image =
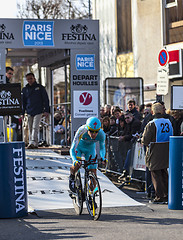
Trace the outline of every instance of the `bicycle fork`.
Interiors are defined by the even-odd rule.
[[[89,175],[87,172],[87,175],[85,177],[85,182],[84,187],[85,185],[84,193],[86,194],[84,194],[86,199],[85,200],[87,199],[88,203],[90,200],[91,210],[93,212],[93,216],[95,216],[95,200],[94,195],[96,191],[95,190],[95,184],[93,183],[94,186],[93,187],[92,184],[92,180],[90,178],[89,180]],[[87,198],[87,191],[89,195]],[[91,189],[91,185],[92,186],[93,190]]]

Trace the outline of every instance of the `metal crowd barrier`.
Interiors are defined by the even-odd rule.
[[[133,181],[139,182],[143,184],[144,188],[145,186],[145,173],[146,169],[145,160],[145,154],[143,146],[138,142],[135,139],[132,143],[131,141],[125,142],[119,141],[119,137],[115,136],[107,136],[106,141],[106,156],[108,160],[108,166],[106,172],[109,172],[120,175],[123,171],[126,158],[129,150],[131,151],[129,161],[129,176],[131,176],[124,181],[123,181],[119,187],[123,187],[124,185],[128,184]]]
[[[126,157],[128,151],[131,147],[132,143],[130,142],[125,142],[119,141],[119,137],[115,136],[107,136],[106,141],[106,153],[108,161],[108,170],[111,170],[120,173],[122,173]]]
[[[39,129],[38,138],[39,145],[46,146],[44,145],[48,145],[47,136],[47,130],[49,133],[51,124],[47,123],[45,117],[42,117],[40,123]]]

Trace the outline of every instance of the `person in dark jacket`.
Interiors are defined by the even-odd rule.
[[[152,180],[155,190],[155,197],[152,201],[152,203],[163,203],[168,201],[168,174],[167,170],[169,161],[169,146],[168,148],[169,137],[173,135],[173,129],[171,121],[167,118],[164,117],[163,105],[159,103],[156,103],[152,105],[153,116],[153,120],[148,123],[145,128],[142,136],[141,143],[147,146],[146,155],[146,165],[151,172]]]
[[[116,117],[112,115],[110,118],[110,129],[108,133],[109,136],[116,136],[118,132],[118,128],[116,122]]]
[[[135,101],[131,99],[131,100],[128,101],[128,110],[125,112],[129,112],[133,114],[134,118],[138,118],[136,119],[141,120],[141,115],[137,109],[136,108],[136,102]]]
[[[121,115],[119,119],[118,134],[119,136],[123,136],[125,131],[126,125],[126,123],[124,115]]]
[[[127,111],[124,115],[125,120],[126,124],[126,126],[124,130],[124,132],[122,136],[120,136],[119,140],[122,141],[130,141],[136,133],[139,133],[141,128],[141,124],[140,120],[136,119],[133,115],[132,113],[128,112]]]
[[[49,112],[49,99],[47,93],[45,89],[42,85],[37,83],[35,77],[33,73],[30,73],[26,74],[26,79],[28,83],[22,90],[22,96],[23,110],[23,114],[24,116],[25,112],[28,114],[28,118],[29,136],[29,143],[28,148],[33,149],[38,147],[38,136],[39,126],[42,115],[43,115],[48,118]]]
[[[157,101],[159,102],[154,102],[154,105],[156,103],[160,103],[163,107],[163,118],[168,119],[170,120],[173,128],[174,134],[176,136],[178,136],[177,130],[177,126],[175,118],[169,114],[166,113],[166,109],[165,104],[163,101]]]
[[[141,127],[141,123],[140,120],[136,119],[131,112],[126,112],[124,115],[125,120],[126,124],[126,128],[125,126],[124,132],[122,136],[119,136],[119,141],[132,141],[134,135],[140,132]],[[122,179],[127,177],[129,173],[129,169],[131,164],[131,149],[129,149],[125,160],[124,169],[122,173],[118,178],[118,180],[122,180]]]
[[[6,83],[10,83],[11,80],[13,76],[13,72],[14,72],[13,68],[9,67],[6,67]]]

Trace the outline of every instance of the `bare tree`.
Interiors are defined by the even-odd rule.
[[[80,18],[84,19],[89,17],[88,8],[88,7],[84,0],[77,0],[73,1],[69,0],[26,0],[24,5],[19,3],[17,4],[18,12],[18,17],[21,18],[26,18],[47,19],[76,19]]]

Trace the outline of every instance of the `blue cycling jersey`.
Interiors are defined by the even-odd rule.
[[[90,155],[92,155],[92,158],[94,158],[96,154],[96,142],[99,142],[100,148],[100,156],[104,161],[105,153],[105,137],[106,137],[104,132],[101,128],[99,131],[95,139],[91,139],[91,138],[88,133],[88,129],[86,125],[83,125],[78,129],[76,133],[73,141],[71,147],[70,151],[70,155],[73,161],[74,162],[78,160],[84,154],[86,160],[88,160]]]

